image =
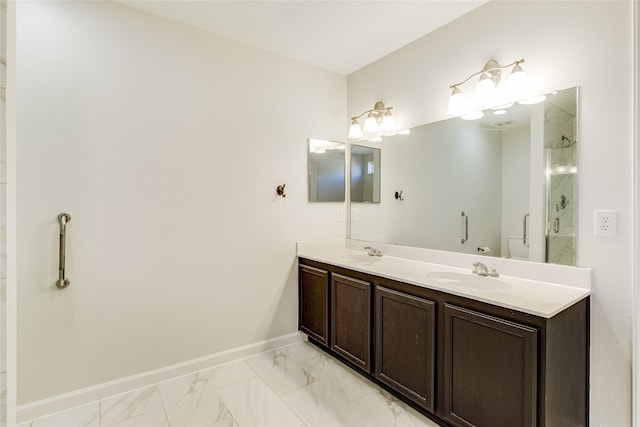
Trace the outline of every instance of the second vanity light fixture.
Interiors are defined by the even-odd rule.
[[[497,110],[503,110],[527,94],[528,86],[527,77],[521,65],[526,61],[522,58],[502,67],[497,61],[491,59],[485,64],[483,69],[471,75],[459,83],[451,85],[452,92],[449,102],[448,114],[459,115],[466,119],[473,119],[482,117],[482,110],[491,107]],[[476,87],[475,96],[470,99],[466,97],[460,87],[476,76],[480,76]],[[502,70],[512,69],[505,85],[501,85]],[[520,103],[535,103],[537,98],[531,98]],[[543,98],[536,102],[542,102]]]
[[[391,112],[393,108],[392,106],[386,107],[383,102],[379,101],[375,103],[373,108],[351,118],[351,124],[348,136],[351,139],[356,139],[363,138],[365,134],[369,135],[382,133],[385,134],[394,133],[396,130],[395,120]],[[365,115],[367,115],[362,129],[357,121]]]

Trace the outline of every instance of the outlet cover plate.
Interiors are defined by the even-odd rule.
[[[594,210],[594,232],[595,236],[609,237],[613,237],[617,235],[617,211],[613,210]]]

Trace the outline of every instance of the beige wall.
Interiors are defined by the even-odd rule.
[[[458,20],[349,76],[348,85],[349,114],[356,114],[379,100],[394,107],[394,115],[402,128],[445,119],[450,85],[479,70],[490,57],[504,63],[525,57],[525,72],[541,81],[542,93],[580,85],[579,169],[578,265],[593,268],[591,315],[591,382],[590,417],[592,426],[631,426],[632,262],[633,205],[632,190],[632,13],[630,1],[492,1]],[[596,208],[618,210],[618,235],[612,239],[593,236],[593,212]]]
[[[336,204],[307,204],[307,137],[343,141],[346,127],[346,77],[254,49],[111,2],[19,2],[17,13],[17,59],[18,373],[18,402],[22,404],[297,331],[297,273],[295,267],[295,241],[345,237],[345,224],[336,222]],[[70,288],[56,290],[58,226],[56,216],[63,211],[70,213],[67,264]],[[275,188],[286,183],[287,199],[276,198]]]

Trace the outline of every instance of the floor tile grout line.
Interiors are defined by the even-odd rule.
[[[280,402],[294,414],[302,424],[302,426],[307,426],[302,417],[281,398],[285,393],[280,394],[257,372],[259,378],[265,385],[271,389]],[[304,386],[291,391],[297,391],[312,384],[308,384]],[[296,364],[301,370],[310,375],[310,374],[303,369],[303,368]]]
[[[271,390],[280,402],[293,413],[302,424],[302,426],[307,427],[307,425],[299,414],[294,410],[283,400],[281,396],[250,363],[246,362],[249,357],[243,359],[244,363],[256,374],[254,377],[242,380],[240,381],[244,381],[256,378],[262,382],[267,388]],[[251,357],[256,357],[260,355],[275,351],[281,349],[280,348],[276,349],[273,349],[269,351],[263,352]],[[228,409],[228,404],[224,400],[221,395],[220,398]],[[230,413],[234,421],[239,425],[233,415],[229,409],[229,413]],[[240,383],[239,381],[234,384]],[[287,346],[283,346],[282,348]]]
[[[161,398],[158,387],[156,382],[156,384],[141,388],[135,391],[141,391],[139,390],[150,388],[148,389],[156,388],[155,393],[157,393],[161,404],[161,406],[159,407],[149,409],[130,417],[120,419],[116,422],[112,422],[108,425],[102,426],[102,400],[98,401],[100,406],[100,423],[101,427],[108,427],[111,425],[117,424],[143,415],[147,415],[150,413],[162,408],[164,412],[164,405]],[[127,393],[122,393],[122,395],[129,394]]]
[[[171,422],[168,415],[167,410],[164,403],[161,398],[162,406],[162,408],[166,423],[167,427],[171,427]]]
[[[305,421],[301,414],[300,414],[283,399],[283,396],[287,395],[291,393],[299,391],[305,388],[306,387],[311,387],[312,385],[313,384],[309,384],[305,386],[277,396],[280,400],[291,412],[295,414],[302,423],[303,426],[308,427],[308,425]]]
[[[254,371],[261,380],[279,397],[290,392],[290,391],[294,391],[299,390],[313,383],[308,383],[303,386],[297,388],[293,390],[288,391],[284,393],[280,393],[271,386],[265,377],[264,377],[255,369],[250,365],[252,364],[247,363]],[[287,355],[284,356],[292,362],[292,363],[306,374],[305,376],[308,376],[314,378],[311,373],[306,370],[296,362]],[[275,351],[279,349],[275,349],[271,351]]]

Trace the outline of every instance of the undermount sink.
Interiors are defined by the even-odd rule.
[[[381,261],[381,257],[374,256],[370,256],[365,253],[361,254],[343,254],[339,255],[339,258],[344,261],[354,263],[352,262],[361,263],[375,263]]]
[[[427,273],[427,277],[437,283],[442,284],[446,284],[465,287],[478,290],[490,290],[507,289],[513,287],[508,283],[492,277],[474,275],[470,273],[469,274],[453,272],[433,272]]]

